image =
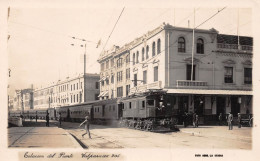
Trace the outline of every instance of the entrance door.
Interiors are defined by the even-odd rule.
[[[118,106],[118,115],[120,119],[123,115],[123,108],[124,104],[123,103],[119,103]]]
[[[217,115],[218,117],[221,112],[223,116],[225,113],[226,115],[225,107],[226,109],[226,98],[224,97],[217,97],[216,101],[217,109]]]
[[[200,96],[194,96],[194,111],[197,115],[201,116],[205,113],[203,111],[204,107],[204,103],[205,101],[204,98],[206,97]]]
[[[188,112],[188,96],[180,96],[179,99],[178,104],[179,114],[183,114],[185,111]]]
[[[238,97],[234,96],[232,96],[231,99],[231,114],[232,112],[233,116],[237,116],[238,113],[240,113],[240,105],[238,101]]]

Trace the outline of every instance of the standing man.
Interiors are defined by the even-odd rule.
[[[199,119],[198,115],[196,115],[195,122],[195,126],[198,127]]]
[[[230,112],[229,114],[227,120],[229,128],[229,130],[232,130],[233,128],[232,124],[233,118],[233,116]]]
[[[58,117],[59,121],[59,127],[61,127],[61,112],[59,112],[59,119]]]
[[[85,129],[86,131],[83,135],[82,133],[82,137],[84,137],[84,135],[88,134],[88,135],[91,140],[91,137],[89,129],[89,118],[90,117],[86,116],[84,121],[79,125],[79,127],[83,125],[84,123],[85,125]]]
[[[219,122],[220,127],[222,124],[222,113],[220,113],[218,118]]]
[[[193,126],[195,129],[196,125],[196,113],[194,111],[193,116]]]
[[[238,128],[241,128],[241,115],[242,114],[238,113]]]
[[[47,111],[46,120],[46,126],[49,127],[49,113]]]

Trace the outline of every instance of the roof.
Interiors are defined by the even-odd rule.
[[[217,43],[233,44],[238,44],[238,36],[234,35],[228,35],[222,34],[218,34],[217,37]],[[253,46],[253,39],[252,37],[240,36],[239,35],[239,39],[240,45],[246,45]]]
[[[203,89],[205,90],[199,89],[167,89],[167,93],[180,94],[197,94],[214,95],[252,95],[252,91],[233,90],[207,90]]]

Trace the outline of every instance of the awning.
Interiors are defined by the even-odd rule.
[[[180,94],[197,94],[214,95],[253,95],[253,92],[251,91],[234,90],[214,90],[192,89],[164,89],[167,90],[167,93]]]

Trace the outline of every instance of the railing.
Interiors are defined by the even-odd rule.
[[[158,82],[155,82],[148,84],[141,85],[134,87],[130,89],[130,94],[135,93],[144,92],[150,89],[161,89],[162,87],[162,82],[160,81],[156,81]]]
[[[203,86],[207,86],[207,82],[202,81],[198,81],[184,80],[177,80],[177,87],[188,87],[189,86],[194,87]]]
[[[238,49],[238,45],[236,44],[232,44],[218,43],[217,46],[217,48],[232,49]],[[244,50],[251,51],[253,50],[253,47],[248,45],[240,45],[240,50]]]

